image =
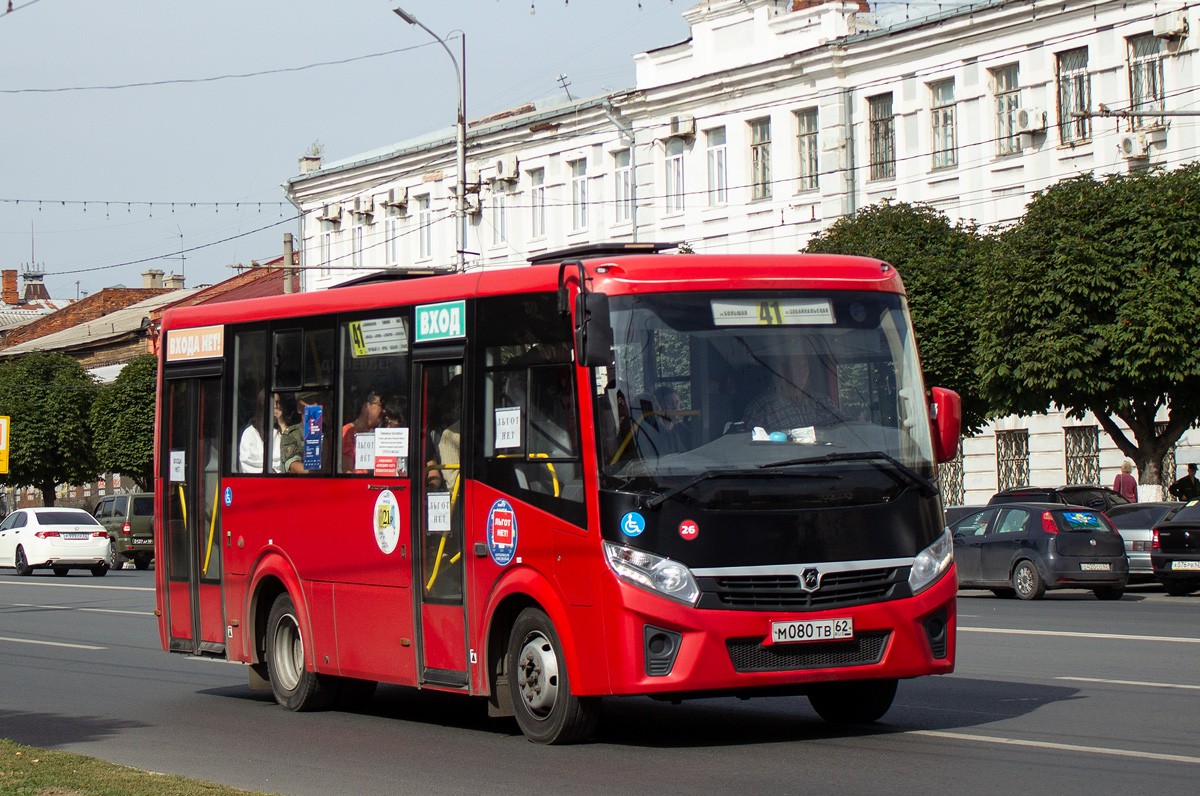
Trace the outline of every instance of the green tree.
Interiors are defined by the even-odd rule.
[[[1065,180],[1036,195],[1021,222],[1002,236],[1003,255],[981,271],[983,308],[980,320],[979,356],[982,385],[998,410],[1024,414],[1044,412],[1054,403],[1077,419],[1090,411],[1108,435],[1137,466],[1142,484],[1162,484],[1161,461],[1169,449],[1200,417],[1200,350],[1196,337],[1200,305],[1200,163],[1174,170],[1112,175],[1099,180],[1090,175]],[[1115,421],[1124,421],[1133,439]],[[1165,426],[1155,422],[1165,410]]]
[[[0,415],[10,416],[10,441],[9,472],[0,478],[4,484],[17,487],[31,486],[42,491],[44,505],[54,506],[56,487],[60,484],[76,485],[95,479],[98,474],[87,418],[97,387],[93,378],[77,361],[64,354],[48,352],[34,352],[0,363]]]
[[[980,263],[991,257],[996,245],[995,240],[980,233],[975,225],[962,222],[952,224],[944,214],[928,206],[886,202],[865,208],[852,217],[842,218],[808,243],[808,252],[851,254],[882,259],[896,268],[904,282],[927,385],[955,389],[962,397],[964,429],[978,431],[987,419],[988,407],[979,384],[974,346],[976,307],[975,273]]]
[[[153,478],[153,448],[157,359],[154,355],[145,355],[128,362],[113,383],[100,389],[91,407],[89,423],[95,442],[95,451],[98,464],[102,471],[122,474],[132,479],[142,491],[150,491]]]

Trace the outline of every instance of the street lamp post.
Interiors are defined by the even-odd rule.
[[[458,88],[458,101],[456,147],[457,158],[456,215],[455,235],[458,271],[465,271],[466,226],[466,158],[465,81],[457,59],[443,39],[409,13],[397,6],[392,11],[408,24],[417,26],[433,37],[444,49],[453,62]]]

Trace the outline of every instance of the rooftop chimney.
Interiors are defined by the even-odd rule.
[[[163,287],[162,278],[164,274],[163,270],[154,269],[150,269],[142,272],[143,280],[143,288],[159,288]]]
[[[183,275],[171,273],[172,274],[167,275],[163,282],[163,286],[168,289],[173,290],[183,289],[184,285],[184,277]]]
[[[2,291],[0,291],[0,298],[6,304],[10,306],[14,306],[18,304],[20,299],[17,282],[17,271],[14,269],[6,269],[2,271]]]
[[[322,161],[321,156],[304,155],[299,160],[300,175],[308,174],[320,170]]]

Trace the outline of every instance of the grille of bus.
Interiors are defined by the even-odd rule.
[[[703,577],[697,579],[702,594],[698,607],[712,609],[814,611],[882,601],[908,596],[906,567],[824,573],[818,591],[808,592],[801,589],[799,575],[783,575]]]
[[[739,672],[767,672],[870,665],[880,661],[891,632],[887,630],[861,631],[853,640],[794,644],[764,645],[761,638],[727,640],[727,647],[734,669]]]

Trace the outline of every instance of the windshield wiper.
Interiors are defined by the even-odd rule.
[[[655,496],[646,502],[645,507],[651,510],[655,509],[667,500],[681,493],[710,478],[728,477],[739,478],[763,477],[757,470],[716,470],[714,471],[705,471],[682,484]],[[818,478],[836,480],[843,476],[826,473],[807,473],[805,474],[793,474],[788,477]]]
[[[881,451],[860,451],[856,452],[832,453],[819,457],[793,459],[760,465],[759,469],[766,469],[806,464],[846,461],[870,461],[886,473],[893,475],[897,472],[905,477],[909,484],[918,486],[925,497],[931,497],[938,494],[938,488],[931,481],[888,454]],[[878,465],[881,460],[893,465],[894,471]]]

